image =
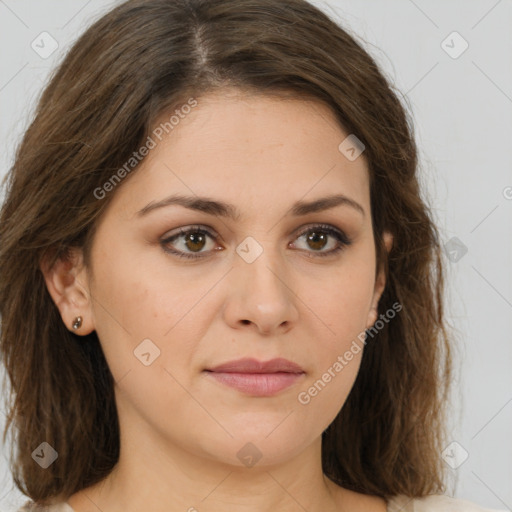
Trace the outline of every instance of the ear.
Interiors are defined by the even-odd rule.
[[[70,248],[67,253],[50,266],[48,257],[43,259],[40,265],[46,284],[49,293],[60,312],[61,317],[68,330],[76,334],[83,335],[90,334],[95,329],[92,313],[91,300],[88,285],[87,270],[83,263],[83,254],[81,250],[76,248]],[[82,325],[74,330],[72,326],[76,317],[82,317]]]
[[[385,272],[381,267],[375,281],[374,291],[372,301],[372,305],[368,315],[367,324],[367,329],[374,325],[378,317],[378,304],[385,287],[386,283]],[[386,230],[383,234],[384,243],[387,253],[389,253],[391,249],[393,242],[393,235]]]

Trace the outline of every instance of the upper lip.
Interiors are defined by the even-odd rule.
[[[275,373],[279,372],[296,373],[304,373],[304,371],[298,364],[283,358],[277,358],[266,361],[262,361],[252,358],[242,358],[244,359],[233,360],[211,368],[207,368],[207,371],[227,373]]]

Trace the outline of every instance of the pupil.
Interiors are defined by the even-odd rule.
[[[321,249],[325,246],[326,238],[325,234],[318,234],[318,232],[313,232],[306,238],[308,239],[308,243],[311,242],[316,246],[312,246],[312,248],[317,249]]]
[[[204,236],[202,233],[191,233],[188,235],[188,239],[186,243],[188,248],[191,250],[197,249],[201,250],[204,245]],[[203,243],[200,247],[191,247],[189,243],[190,242],[193,244],[199,244]]]

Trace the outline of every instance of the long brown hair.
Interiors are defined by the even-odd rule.
[[[0,352],[11,387],[7,402],[8,417],[2,442],[11,428],[18,453],[11,455],[11,468],[16,485],[27,496],[42,503],[56,496],[66,497],[107,477],[119,458],[119,428],[113,390],[115,386],[95,331],[84,339],[67,330],[48,292],[39,266],[43,258],[64,258],[71,247],[84,248],[86,264],[95,226],[115,193],[95,194],[146,140],[159,116],[211,91],[232,87],[254,94],[312,98],[329,106],[342,128],[363,142],[370,175],[371,209],[378,264],[386,268],[387,284],[378,307],[381,314],[398,302],[403,309],[377,333],[364,350],[360,370],[347,401],[330,427],[323,434],[322,454],[324,473],[344,488],[388,498],[398,494],[418,497],[445,490],[442,455],[448,387],[451,377],[451,349],[443,312],[443,265],[438,232],[419,187],[417,152],[411,119],[398,94],[360,42],[320,10],[303,0],[127,0],[93,23],[73,45],[43,91],[33,119],[16,151],[0,219],[0,310],[2,325]],[[43,440],[58,452],[58,459],[44,471],[30,456]],[[392,250],[387,257],[382,236],[384,229],[395,235]]]

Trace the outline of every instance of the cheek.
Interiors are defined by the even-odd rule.
[[[316,342],[308,347],[306,360],[315,361],[314,370],[307,382],[301,389],[302,395],[298,395],[298,402],[312,410],[317,407],[332,421],[345,401],[357,376],[364,348],[366,324],[373,294],[374,276],[371,258],[346,258],[336,271],[330,273],[327,280],[325,274],[319,282],[321,286],[311,287],[314,277],[310,275],[303,282],[305,286],[298,296],[305,297],[306,311],[311,312],[311,319],[308,323],[311,330],[308,336]]]
[[[325,336],[325,342],[329,345],[336,346],[348,337],[355,336],[365,330],[368,315],[373,297],[374,277],[373,269],[367,260],[353,258],[347,259],[339,267],[327,273],[322,270],[322,274],[310,274],[302,279],[303,286],[298,292],[299,297],[304,297],[304,302],[319,325],[324,326]]]
[[[364,348],[366,322],[371,300],[370,285],[372,274],[361,267],[361,272],[340,273],[335,276],[322,289],[308,295],[307,305],[312,311],[311,326],[315,326],[308,336],[316,342],[308,347],[306,360],[314,362],[313,370],[297,396],[297,401],[310,415],[322,419],[324,429],[333,421],[345,402],[352,388],[358,373]]]
[[[129,243],[122,243],[114,238],[108,241],[105,233],[97,233],[97,248],[93,254],[94,268],[94,285],[92,290],[94,310],[99,329],[112,323],[134,338],[148,335],[147,329],[158,320],[162,309],[169,308],[169,304],[162,303],[167,297],[161,294],[165,287],[159,272],[149,262],[139,258]]]
[[[99,249],[95,255],[94,282],[91,290],[95,327],[113,375],[117,380],[129,371],[138,370],[143,366],[137,355],[149,353],[146,359],[155,360],[156,365],[181,372],[190,365],[196,342],[202,338],[214,310],[205,307],[208,303],[208,293],[218,278],[204,276],[204,272],[195,279],[192,272],[172,270],[163,257],[158,261],[144,261],[118,251],[119,257],[114,260],[107,255],[117,252],[110,247],[108,251]],[[163,375],[164,381],[170,375]]]

